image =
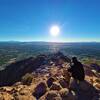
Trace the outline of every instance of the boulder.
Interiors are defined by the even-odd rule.
[[[14,89],[12,87],[0,87],[0,92],[10,92]]]
[[[0,100],[14,100],[14,97],[11,95],[5,92],[1,92],[3,93],[0,93]]]
[[[35,88],[33,94],[37,99],[39,98],[47,92],[47,84],[44,82],[40,82]]]
[[[96,77],[95,82],[100,84],[100,79],[98,77],[97,79]]]
[[[22,89],[19,91],[20,96],[21,95],[31,95],[31,93],[30,89],[26,88]]]
[[[44,96],[39,99],[40,100],[62,100],[62,99],[59,93],[57,92],[59,91],[50,90],[52,91],[47,92]]]
[[[94,83],[93,85],[96,89],[100,90],[100,84],[98,83]]]
[[[36,100],[36,98],[34,96],[30,95],[17,95],[16,97],[15,95],[15,100]],[[10,98],[10,100],[11,100],[11,99]]]
[[[70,91],[66,88],[62,89],[59,91],[60,96],[61,94],[62,100],[77,100],[77,97],[74,91],[73,91],[68,92]]]
[[[69,83],[64,79],[60,79],[59,81],[60,85],[64,88],[68,88],[69,87]]]
[[[49,88],[53,83],[55,80],[55,78],[51,77],[47,80],[47,84]]]
[[[60,90],[59,93],[63,99],[64,98],[65,98],[69,92],[70,91],[66,88],[64,88]]]
[[[92,77],[94,76],[94,74],[90,69],[86,68],[85,71],[85,75]]]
[[[95,71],[100,73],[100,66],[98,64],[94,63],[93,62],[90,66],[95,70],[97,70]]]
[[[19,85],[13,88],[13,92],[18,92],[23,89],[28,87],[25,85]]]
[[[52,87],[51,85],[50,90],[58,90],[58,91],[63,88],[61,86],[59,83],[55,82],[53,82]]]
[[[14,86],[22,85],[22,82],[16,82],[16,83],[12,85]]]

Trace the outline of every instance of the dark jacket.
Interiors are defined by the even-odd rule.
[[[72,73],[72,77],[75,79],[80,80],[78,81],[83,81],[85,77],[83,65],[79,62],[77,62],[79,61],[75,62],[73,66],[70,66],[72,67],[67,70],[71,73]]]

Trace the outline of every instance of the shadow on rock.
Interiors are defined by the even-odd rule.
[[[100,91],[98,90],[89,83],[87,81],[83,81],[78,84],[74,82],[71,87],[72,91],[73,89],[78,98],[78,100],[99,100],[99,95]]]

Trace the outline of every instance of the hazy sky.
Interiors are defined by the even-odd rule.
[[[0,41],[6,41],[10,40],[21,41],[55,41],[67,41],[71,42],[75,41],[99,41],[100,43],[100,0],[0,0]],[[54,38],[54,37],[50,35],[50,28],[54,25],[55,25],[59,26],[60,30],[60,34],[58,37]]]

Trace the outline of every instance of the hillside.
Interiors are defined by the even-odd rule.
[[[58,52],[58,53],[46,55],[40,55],[34,58],[32,57],[19,61],[13,63],[7,66],[5,70],[0,71],[0,100],[99,100],[100,98],[100,66],[95,63],[91,62],[91,64],[84,64],[85,75],[85,81],[78,84],[79,85],[73,84],[71,84],[71,88],[69,91],[68,87],[69,89],[68,85],[70,81],[70,75],[67,70],[67,69],[69,66],[71,60],[66,56],[65,56],[60,52]]]

